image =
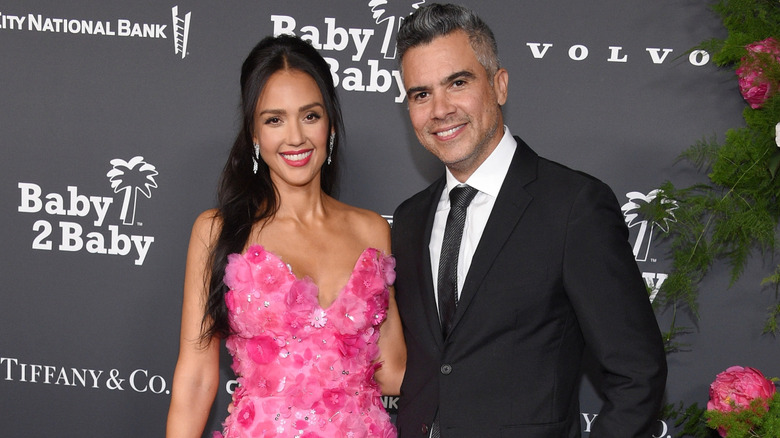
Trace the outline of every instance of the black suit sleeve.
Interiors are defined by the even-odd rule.
[[[601,388],[605,401],[603,407],[593,424],[590,438],[622,438],[652,436],[665,387],[667,368],[661,335],[645,287],[628,242],[628,232],[614,194],[604,183],[593,180],[581,188],[572,206],[568,221],[564,258],[564,286],[576,313],[587,346],[598,362],[602,376]]]

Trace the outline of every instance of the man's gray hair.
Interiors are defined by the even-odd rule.
[[[406,51],[416,46],[428,44],[438,37],[445,36],[453,32],[460,30],[467,34],[470,44],[476,55],[477,59],[487,72],[491,82],[494,75],[500,67],[497,44],[493,33],[486,23],[471,10],[459,5],[433,3],[420,8],[404,20],[400,27],[397,38],[397,50],[399,63],[401,62]]]

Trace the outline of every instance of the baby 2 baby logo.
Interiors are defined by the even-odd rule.
[[[36,183],[19,182],[20,198],[18,209],[19,213],[46,214],[47,218],[37,219],[31,227],[35,235],[32,241],[32,249],[51,251],[55,249],[66,252],[76,252],[85,251],[92,254],[133,256],[135,265],[142,265],[154,240],[154,236],[130,235],[120,232],[120,226],[115,224],[105,224],[111,205],[116,205],[120,210],[118,218],[124,226],[143,225],[136,221],[139,194],[146,198],[151,198],[153,188],[158,188],[154,177],[159,174],[154,166],[144,161],[143,157],[136,156],[127,161],[120,159],[109,160],[112,167],[106,174],[114,193],[123,195],[116,201],[111,197],[88,195],[82,194],[77,186],[66,186],[64,192],[50,191]],[[87,217],[93,218],[91,223],[76,220]]]
[[[402,103],[406,96],[399,70],[394,69],[396,52],[395,41],[398,28],[405,17],[426,2],[426,0],[364,0],[366,14],[370,14],[375,28],[343,27],[344,18],[328,17],[324,17],[321,23],[302,23],[293,16],[284,14],[270,14],[274,35],[287,34],[297,35],[322,52],[324,58],[329,65],[335,86],[351,92],[395,93],[395,103]],[[351,54],[350,58],[328,56],[330,52]]]

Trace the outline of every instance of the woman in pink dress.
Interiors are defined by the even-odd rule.
[[[337,171],[339,146],[344,137],[341,113],[328,65],[311,45],[293,36],[265,37],[243,62],[241,76],[243,123],[223,171],[219,188],[219,208],[202,213],[193,225],[186,265],[179,358],[175,370],[167,428],[167,437],[201,437],[219,385],[219,341],[224,338],[240,385],[234,394],[232,411],[215,437],[395,437],[395,430],[380,402],[380,394],[398,394],[404,370],[406,353],[393,291],[394,261],[390,256],[389,225],[376,213],[344,204],[331,196]]]

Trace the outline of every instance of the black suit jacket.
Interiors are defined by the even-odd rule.
[[[400,437],[423,437],[437,413],[443,438],[460,437],[580,437],[578,392],[583,350],[588,347],[602,369],[601,388],[605,402],[591,429],[590,438],[650,438],[665,387],[666,364],[661,335],[628,241],[628,233],[616,199],[609,187],[592,177],[539,157],[518,137],[518,147],[470,266],[461,294],[451,333],[443,340],[436,308],[428,247],[436,206],[446,182],[443,177],[399,206],[394,215],[392,242],[397,264],[396,297],[404,329],[408,356],[397,420]]]

